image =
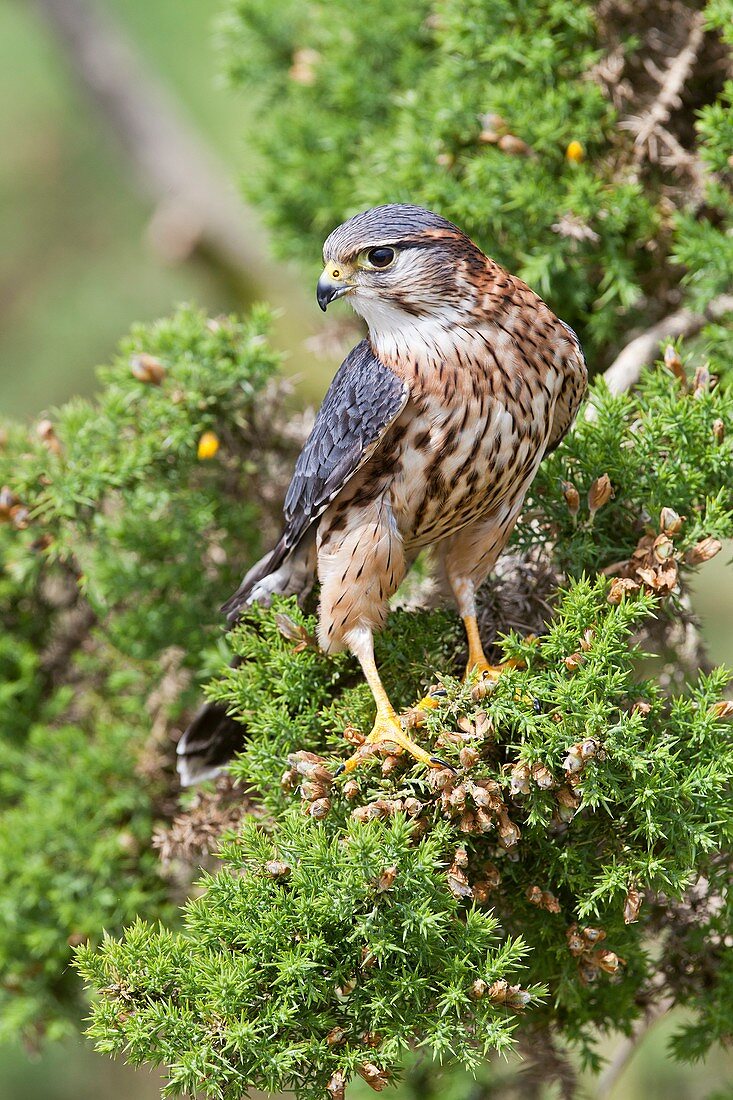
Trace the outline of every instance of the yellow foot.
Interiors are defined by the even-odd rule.
[[[448,768],[453,771],[452,766],[440,758],[429,753],[410,738],[406,733],[399,718],[394,714],[378,714],[373,728],[363,745],[343,764],[336,769],[335,775],[355,770],[372,752],[373,746],[380,745],[394,746],[408,753],[421,763],[434,768]]]
[[[484,658],[473,662],[469,661],[466,670],[464,679],[468,680],[473,674],[478,673],[478,679],[493,684],[497,682],[502,674],[508,669],[521,667],[521,663],[515,659],[510,659],[498,665],[491,665]]]

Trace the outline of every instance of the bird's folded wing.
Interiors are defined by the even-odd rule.
[[[293,477],[286,496],[284,510],[286,525],[284,537],[287,546],[292,547],[373,453],[388,429],[406,405],[409,394],[408,385],[375,356],[368,342],[364,340],[350,352],[335,376],[319,411],[313,428],[297,461]]]

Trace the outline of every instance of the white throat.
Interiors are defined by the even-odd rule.
[[[465,337],[465,329],[468,319],[463,311],[447,304],[434,310],[427,316],[413,316],[380,299],[360,295],[351,300],[355,311],[363,316],[368,326],[371,343],[378,357],[386,362],[409,355],[420,358],[450,355],[460,337]]]

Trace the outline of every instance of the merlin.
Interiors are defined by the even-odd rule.
[[[586,388],[587,370],[578,338],[527,285],[484,254],[454,223],[414,204],[390,204],[363,211],[335,229],[325,242],[316,298],[322,310],[344,297],[367,324],[368,335],[349,353],[333,379],[296,466],[284,503],[284,530],[275,548],[251,569],[224,609],[233,624],[251,602],[268,602],[274,594],[303,596],[319,581],[318,640],[326,654],[348,649],[359,661],[376,703],[376,719],[367,743],[395,745],[428,767],[444,765],[411,737],[389,699],[374,660],[373,635],[385,625],[390,600],[420,552],[431,547],[441,577],[465,624],[469,649],[466,674],[493,677],[498,671],[485,658],[477,623],[476,594],[508,541],[542,457],[559,444],[573,421]],[[243,731],[217,703],[204,705],[179,743],[179,768],[184,784],[214,774],[242,742]],[[364,753],[349,758],[340,770],[352,770]]]

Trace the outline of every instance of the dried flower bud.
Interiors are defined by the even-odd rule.
[[[527,888],[525,895],[527,900],[533,905],[540,906],[542,901],[542,892],[539,886],[535,885],[532,885]]]
[[[587,945],[593,946],[606,938],[606,934],[604,930],[593,927],[583,927],[581,930],[581,934]]]
[[[473,896],[476,903],[480,905],[486,904],[490,899],[491,893],[493,888],[490,883],[485,880],[480,880],[473,883]]]
[[[574,774],[580,771],[583,766],[583,758],[582,758],[579,745],[573,745],[568,751],[562,765],[563,769],[569,774]]]
[[[499,839],[502,846],[508,848],[516,844],[521,837],[521,832],[518,826],[510,820],[505,810],[500,812],[499,817]]]
[[[375,1091],[382,1091],[388,1084],[388,1076],[386,1071],[380,1069],[372,1063],[365,1063],[357,1067],[358,1072],[370,1087]]]
[[[586,629],[580,642],[580,648],[583,652],[587,652],[590,650],[595,639],[595,632],[590,628]]]
[[[673,345],[670,344],[665,347],[664,356],[664,363],[667,369],[686,387],[687,379],[682,361]]]
[[[288,72],[288,76],[294,82],[306,86],[314,85],[316,78],[316,68],[321,56],[315,49],[305,47],[294,51],[291,66]]]
[[[417,816],[423,810],[423,804],[416,798],[411,796],[404,799],[404,808],[406,813],[413,818]]]
[[[343,736],[347,743],[357,748],[364,744],[366,740],[365,736],[360,730],[353,726],[347,725],[343,731]]]
[[[568,949],[573,956],[581,956],[586,949],[586,945],[578,930],[577,924],[573,924],[566,932],[566,937]]]
[[[345,1029],[339,1026],[334,1026],[329,1032],[326,1037],[327,1046],[332,1047],[342,1045],[345,1040],[347,1033]]]
[[[353,780],[348,780],[344,785],[342,789],[342,793],[347,800],[352,801],[359,797],[360,793],[359,785]]]
[[[534,783],[542,790],[547,790],[552,789],[555,785],[555,781],[553,775],[545,765],[539,762],[532,765],[531,773]]]
[[[648,715],[651,711],[651,704],[643,700],[636,700],[631,709],[631,714],[638,713],[644,716]]]
[[[353,993],[357,983],[356,978],[350,978],[341,985],[335,987],[335,992],[336,996],[339,1001],[345,1001]]]
[[[162,384],[166,374],[165,366],[158,358],[146,353],[141,353],[131,357],[130,366],[132,375],[141,382],[158,386]]]
[[[674,554],[674,545],[671,539],[664,533],[658,536],[654,541],[653,546],[653,555],[656,561],[661,564],[669,560]]]
[[[714,704],[711,709],[712,714],[716,720],[726,719],[732,717],[733,717],[733,700],[723,700]]]
[[[393,774],[399,767],[401,762],[399,756],[393,754],[389,754],[382,760],[381,769],[382,776],[386,778]]]
[[[530,773],[529,768],[524,762],[517,762],[512,768],[510,775],[510,790],[512,794],[528,794],[530,790],[529,779]]]
[[[718,539],[711,537],[706,537],[689,550],[685,559],[688,564],[693,565],[697,565],[706,562],[718,554],[722,548],[722,544]]]
[[[710,390],[711,386],[712,380],[708,364],[702,364],[696,368],[693,384],[693,396],[698,397]]]
[[[264,868],[267,874],[274,879],[289,877],[292,869],[290,865],[284,862],[275,860],[265,863]]]
[[[504,118],[497,113],[488,112],[478,117],[482,127],[499,131],[506,131],[508,128],[508,124]]]
[[[478,138],[478,142],[481,144],[498,144],[501,135],[496,130],[485,128],[480,131]]]
[[[611,584],[607,598],[607,601],[612,604],[619,604],[626,595],[639,589],[641,585],[629,578],[615,578]]]
[[[361,961],[360,965],[362,969],[370,969],[377,964],[377,958],[367,946],[363,946],[361,953]]]
[[[375,1048],[382,1044],[382,1037],[380,1033],[373,1031],[365,1031],[360,1034],[359,1038],[361,1043],[369,1047]]]
[[[345,1092],[345,1078],[343,1072],[339,1070],[332,1075],[326,1087],[327,1090],[332,1100],[344,1100]]]
[[[629,887],[624,904],[623,914],[624,924],[629,924],[634,923],[638,920],[638,916],[643,899],[643,895],[634,887]]]
[[[509,984],[503,978],[492,983],[488,990],[488,995],[491,1000],[497,1003],[505,1003],[509,990]]]
[[[472,983],[469,989],[469,995],[472,999],[479,1000],[485,995],[488,989],[488,985],[484,980],[479,978]]]
[[[293,790],[297,780],[297,774],[293,769],[289,769],[283,773],[280,783],[282,789],[284,793],[288,793]]]
[[[316,820],[322,820],[327,816],[331,808],[331,800],[325,796],[317,799],[310,804],[308,811],[309,815]]]
[[[712,429],[714,438],[716,443],[720,444],[724,441],[725,435],[725,425],[722,419],[719,418],[714,421]]]
[[[588,495],[588,506],[591,517],[613,497],[613,489],[608,475],[605,473],[592,482]]]
[[[469,858],[467,850],[461,846],[456,849],[454,856],[454,866],[461,868],[467,867],[469,862]]]
[[[217,435],[212,431],[205,431],[201,436],[198,442],[197,449],[197,456],[199,460],[209,460],[216,456],[220,445]]]
[[[577,140],[573,140],[568,143],[565,153],[565,156],[568,161],[572,163],[579,164],[584,160],[585,152],[582,144]]]
[[[501,151],[511,155],[530,156],[533,151],[529,145],[521,139],[512,134],[504,134],[499,138],[498,147]]]
[[[473,747],[466,746],[460,750],[459,757],[461,765],[464,769],[470,769],[479,761],[479,752]]]
[[[609,950],[600,950],[593,953],[593,959],[603,972],[612,974],[617,972],[620,967],[624,965],[624,961],[618,957],[615,953]]]
[[[571,482],[563,481],[562,486],[563,495],[569,512],[572,517],[577,516],[580,505],[580,498],[578,490]]]
[[[466,875],[462,869],[454,864],[449,870],[447,877],[448,887],[452,895],[458,899],[473,897],[473,892]]]
[[[483,864],[481,871],[483,880],[493,889],[497,888],[501,883],[501,876],[497,867],[491,862],[487,862]]]
[[[681,528],[684,521],[684,517],[682,517],[673,509],[669,507],[662,507],[660,514],[659,528],[665,535],[672,535],[678,533]]]
[[[397,865],[393,865],[384,869],[381,873],[377,881],[376,888],[379,893],[385,892],[391,889],[397,876],[398,870]]]
[[[549,891],[543,891],[540,904],[543,909],[550,913],[561,913],[561,908],[558,899]]]
[[[566,668],[571,672],[576,671],[584,662],[585,658],[581,652],[575,652],[565,658],[564,661]]]
[[[594,983],[597,980],[599,973],[597,962],[593,959],[583,955],[578,961],[578,972],[581,982],[586,985]]]

